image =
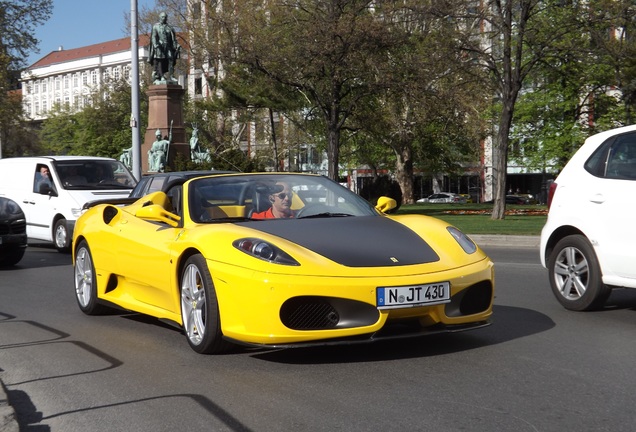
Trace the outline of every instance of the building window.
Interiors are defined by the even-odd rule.
[[[36,82],[34,85],[34,91],[37,95],[39,92],[39,84]]]
[[[94,85],[96,85],[98,82],[97,70],[92,70],[91,73],[91,83]]]
[[[64,88],[67,89],[69,88],[70,84],[69,76],[65,76],[64,79]]]
[[[39,102],[36,101],[34,105],[35,109],[35,115],[40,115],[40,109]]]
[[[127,80],[131,79],[130,78],[130,67],[131,66],[127,65],[123,67],[124,77]]]
[[[194,91],[195,95],[201,95],[202,93],[202,78],[200,77],[198,77],[194,79]]]
[[[46,100],[43,100],[42,103],[42,113],[44,114],[48,113],[48,105]]]
[[[78,74],[74,74],[73,77],[73,87],[77,88],[79,85],[79,76]]]
[[[42,80],[42,91],[43,93],[47,92],[47,83],[45,79],[43,82]]]
[[[56,77],[55,80],[55,90],[61,90],[61,79],[58,77]]]
[[[83,86],[87,86],[88,84],[88,76],[87,72],[83,72],[82,75],[82,84]]]
[[[121,77],[121,72],[119,67],[117,67],[113,69],[114,80],[119,81]]]

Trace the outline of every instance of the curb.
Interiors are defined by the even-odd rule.
[[[501,235],[477,235],[467,234],[472,240],[480,246],[503,247],[513,247],[534,248],[538,249],[540,245],[540,236]]]

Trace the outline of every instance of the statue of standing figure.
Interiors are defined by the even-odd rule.
[[[132,147],[130,147],[123,150],[119,158],[119,159],[128,169],[132,169]]]
[[[211,157],[208,149],[203,149],[200,145],[198,138],[198,130],[197,125],[193,125],[192,136],[190,140],[191,156],[191,160],[196,163],[209,162],[211,161]]]
[[[164,12],[160,12],[160,21],[153,26],[151,35],[148,62],[153,65],[154,70],[153,72],[154,84],[169,83],[174,83],[178,82],[173,78],[175,62],[180,56],[180,52],[181,48],[177,41],[175,32],[172,26],[167,23],[167,14]]]
[[[148,172],[164,172],[169,150],[169,146],[172,139],[172,131],[170,131],[169,136],[162,140],[161,132],[158,128],[155,135],[156,139],[148,152],[148,163],[149,167]]]

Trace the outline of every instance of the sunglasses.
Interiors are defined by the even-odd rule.
[[[291,193],[286,193],[282,192],[274,195],[280,199],[283,200],[287,197],[289,197],[291,200]]]

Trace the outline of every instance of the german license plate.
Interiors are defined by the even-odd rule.
[[[441,282],[430,284],[409,286],[389,287],[378,287],[376,293],[378,309],[401,308],[446,303],[450,301],[450,286],[449,282]]]

